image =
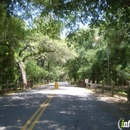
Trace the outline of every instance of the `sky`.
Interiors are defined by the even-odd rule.
[[[65,38],[71,30],[68,28],[64,28],[64,29],[61,33],[60,37],[63,38]],[[79,29],[86,29],[90,26],[87,24],[83,25],[80,21],[78,24],[79,24]]]
[[[19,17],[20,17],[26,22],[27,26],[31,28],[33,25],[33,20],[41,14],[42,8],[43,7],[38,8],[33,6],[32,3],[29,3],[29,6],[27,6],[27,2],[25,1],[24,0],[24,4],[26,8],[24,9],[21,7],[19,3],[16,3],[14,10],[14,14],[18,16]],[[68,28],[64,27],[64,28],[61,32],[60,36],[61,38],[65,38],[69,33],[77,29],[77,28],[81,29],[84,28],[88,28],[88,24],[87,22],[84,26],[81,22],[77,22],[79,23],[76,23],[76,27],[75,24],[73,28]]]

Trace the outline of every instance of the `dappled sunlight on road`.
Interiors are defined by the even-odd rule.
[[[110,96],[106,96],[102,94],[99,95],[95,97],[98,98],[96,99],[106,102],[111,103],[116,102],[114,103],[119,102],[123,101],[121,102],[127,102],[127,97],[116,96],[116,95],[113,97],[112,98],[110,94]]]
[[[0,115],[0,130],[16,130],[21,128],[25,123],[41,105],[51,94],[54,94],[54,96],[43,114],[40,119],[37,123],[36,128],[33,130],[43,130],[43,128],[46,128],[46,130],[87,130],[83,128],[85,128],[93,130],[101,130],[103,129],[108,130],[112,128],[117,128],[117,123],[118,119],[122,117],[122,115],[118,110],[114,110],[116,109],[110,106],[111,102],[105,102],[106,100],[102,97],[97,97],[93,96],[92,92],[89,90],[85,88],[76,87],[72,86],[67,83],[59,83],[59,87],[58,89],[54,89],[54,83],[52,83],[48,85],[41,86],[38,88],[28,90],[24,92],[18,93],[13,94],[5,97],[0,97],[0,112],[2,112]]]
[[[15,94],[11,94],[13,95],[12,100],[23,100],[27,98],[30,98],[31,97],[30,94],[35,97],[37,94],[57,94],[66,95],[70,95],[83,96],[83,97],[91,94],[91,93],[90,91],[85,89],[85,88],[72,87],[70,84],[69,86],[66,82],[66,86],[64,83],[63,85],[59,83],[59,88],[57,89],[54,88],[54,83],[50,83],[49,86],[42,86],[37,89],[31,89],[26,92]]]
[[[52,104],[51,102],[48,108],[37,124],[36,129],[41,130],[43,129],[41,128],[45,128],[48,130],[86,130],[87,127],[87,129],[96,130],[103,130],[101,129],[110,130],[108,129],[116,130],[111,128],[117,128],[118,115],[114,114],[116,112],[111,109],[109,104],[105,103],[105,104],[100,101],[92,99],[90,100],[85,100],[85,96],[84,98],[79,96],[71,95],[58,95],[58,94],[51,100],[53,100]],[[112,113],[108,113],[108,111],[110,112]]]

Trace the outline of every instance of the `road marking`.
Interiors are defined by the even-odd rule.
[[[54,97],[54,94],[52,94],[40,105],[40,107],[37,109],[37,111],[32,115],[32,117],[29,119],[21,129],[21,130],[26,130],[27,127],[30,124],[32,125],[29,128],[28,130],[32,130],[43,113],[45,111],[46,107],[48,106],[51,100]],[[32,121],[34,122],[31,124]],[[39,112],[40,112],[40,113]],[[39,113],[39,114],[38,113]],[[33,120],[34,120],[34,121]]]
[[[50,102],[53,97],[53,95],[52,95],[49,100],[45,105],[44,103],[44,106],[39,114],[33,122],[31,126],[30,126],[28,130],[33,130],[34,127],[41,116],[45,110],[47,106],[48,106]]]

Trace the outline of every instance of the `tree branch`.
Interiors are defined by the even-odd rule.
[[[19,55],[20,56],[21,56],[23,51],[27,49],[29,47],[30,48],[34,48],[34,46],[27,45],[22,49],[20,50]]]
[[[39,56],[41,57],[36,58],[37,61],[42,58],[44,58],[46,61],[47,59],[48,58],[44,55]]]

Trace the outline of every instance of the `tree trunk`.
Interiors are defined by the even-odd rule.
[[[28,87],[27,86],[27,80],[26,75],[25,68],[22,63],[18,62],[17,62],[21,71],[22,79],[23,84],[22,88]]]

